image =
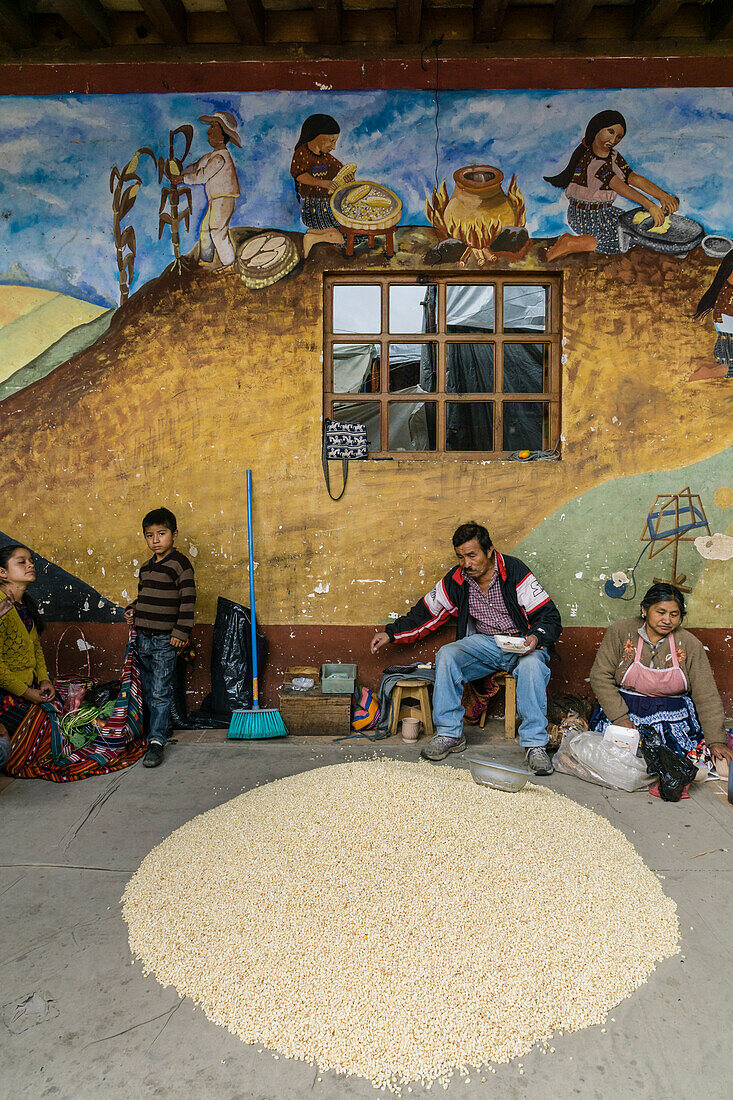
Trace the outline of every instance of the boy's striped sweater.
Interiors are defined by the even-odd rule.
[[[156,562],[155,555],[140,567],[137,598],[133,605],[135,612],[135,625],[140,628],[161,633],[170,633],[184,642],[188,639],[193,626],[196,594],[193,566],[187,557],[174,548],[164,559]]]

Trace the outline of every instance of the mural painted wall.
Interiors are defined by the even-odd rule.
[[[94,591],[97,617],[117,617],[112,605],[129,601],[145,550],[137,526],[147,508],[164,502],[179,514],[180,546],[195,560],[200,590],[198,619],[212,621],[217,594],[247,601],[244,469],[254,469],[259,610],[265,624],[376,624],[405,609],[451,561],[450,534],[467,517],[486,521],[500,547],[529,559],[563,611],[567,626],[598,626],[626,614],[634,586],[685,575],[693,626],[727,627],[733,610],[733,429],[733,283],[733,218],[727,169],[733,144],[733,93],[728,89],[644,89],[559,92],[441,93],[438,128],[431,94],[406,92],[24,97],[0,99],[0,325],[0,410],[2,527]],[[352,464],[347,493],[337,504],[324,493],[320,459],[323,380],[323,279],[331,272],[411,275],[562,274],[562,440],[560,461],[435,457]],[[482,199],[498,171],[500,210]],[[360,216],[379,228],[371,240],[361,240]]]

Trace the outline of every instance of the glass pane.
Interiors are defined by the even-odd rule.
[[[332,419],[341,422],[350,422],[367,424],[368,452],[380,451],[380,406],[378,402],[352,402],[350,403],[334,403]]]
[[[426,344],[409,344],[395,343],[389,345],[389,392],[399,392],[411,387],[419,385],[425,392],[435,392],[435,379],[434,366],[435,360],[434,345]]]
[[[334,344],[332,352],[333,380],[333,391],[339,393],[373,392],[379,389],[379,344]]]
[[[450,403],[446,403],[446,451],[493,451],[493,424],[494,406],[493,402]]]
[[[495,324],[494,307],[494,286],[485,284],[463,285],[449,284],[446,289],[446,297],[447,324],[451,330],[474,331],[493,333]]]
[[[333,286],[333,332],[338,333],[359,333],[372,334],[381,332],[381,288],[378,284],[364,285],[350,285],[345,284]]]
[[[546,449],[546,441],[548,437],[549,415],[549,406],[542,402],[507,402],[503,403],[503,450],[512,452],[521,450],[540,451]]]
[[[446,365],[447,391],[453,393],[479,393],[494,392],[494,343],[485,343],[451,343],[446,345]]]
[[[549,363],[550,345],[530,343],[514,344],[505,343],[503,353],[504,372],[503,381],[503,393],[549,393]]]
[[[434,405],[427,405],[423,402],[390,402],[389,407],[389,451],[431,451],[435,449],[434,432],[430,427],[434,422]]]
[[[436,331],[435,303],[436,299],[436,290],[435,286],[410,285],[390,285],[389,290],[389,331],[395,333],[419,333]]]
[[[504,332],[531,332],[548,330],[548,317],[549,287],[535,284],[526,285],[513,284],[504,286]]]

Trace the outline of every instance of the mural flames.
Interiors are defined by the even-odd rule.
[[[458,262],[463,267],[472,255],[480,267],[497,259],[491,247],[501,231],[509,226],[524,227],[526,223],[526,209],[524,197],[513,174],[505,195],[501,187],[503,175],[499,170],[490,166],[475,165],[460,169],[454,174],[455,188],[453,195],[449,196],[445,179],[438,188],[433,188],[432,201],[425,200],[425,215],[438,234],[440,240],[453,239],[463,242],[466,248]]]

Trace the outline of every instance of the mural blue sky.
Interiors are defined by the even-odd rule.
[[[432,189],[435,171],[434,103],[431,93],[389,91],[324,93],[227,93],[204,95],[139,95],[0,98],[0,283],[46,287],[110,306],[119,301],[108,182],[111,165],[122,166],[137,148],[146,144],[165,154],[168,130],[189,121],[196,127],[190,160],[209,150],[199,115],[218,109],[232,110],[240,120],[244,148],[233,149],[243,190],[231,224],[303,229],[288,167],[300,124],[309,113],[326,112],[338,119],[342,130],[336,156],[358,164],[360,176],[385,182],[402,197],[404,208],[403,224],[424,224],[424,199]],[[439,179],[470,163],[489,163],[516,177],[527,201],[527,225],[534,236],[554,236],[566,230],[564,195],[544,182],[541,176],[564,166],[592,114],[609,107],[623,112],[629,129],[619,148],[633,168],[681,197],[681,212],[701,221],[707,230],[733,234],[729,172],[733,151],[733,92],[729,89],[643,89],[578,91],[446,92],[440,96]],[[162,270],[171,257],[170,239],[157,240],[158,187],[150,162],[140,162],[145,181],[131,218],[139,244],[133,291]],[[191,233],[182,235],[184,251],[192,247],[204,205],[203,189],[197,188]]]

